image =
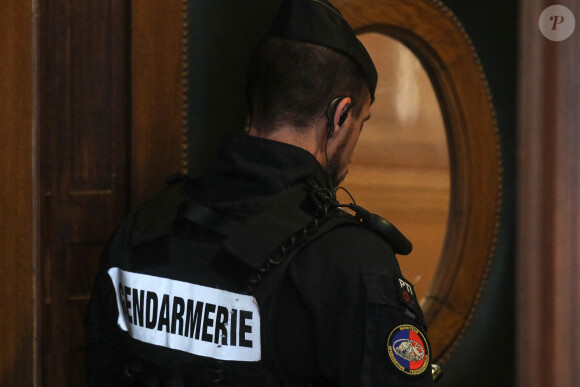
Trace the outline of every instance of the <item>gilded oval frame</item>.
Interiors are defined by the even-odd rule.
[[[335,4],[357,33],[374,32],[385,34],[402,42],[419,58],[430,78],[439,101],[445,125],[449,151],[451,186],[447,231],[438,266],[422,305],[429,328],[429,335],[434,359],[441,363],[446,361],[469,325],[486,279],[495,250],[502,202],[502,163],[500,140],[491,95],[483,70],[471,41],[458,20],[444,4],[437,0],[335,0]]]

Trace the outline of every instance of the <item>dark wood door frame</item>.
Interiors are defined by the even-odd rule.
[[[580,339],[579,313],[580,289],[578,278],[580,274],[580,79],[580,32],[577,27],[580,16],[580,3],[572,1],[557,2],[568,7],[576,17],[576,31],[566,41],[554,42],[543,37],[538,28],[538,19],[544,9],[556,2],[537,0],[520,0],[519,132],[518,252],[517,256],[518,302],[518,386],[580,386],[580,371],[577,366],[578,346]]]
[[[7,0],[0,5],[1,22],[0,27],[0,177],[1,184],[0,203],[0,291],[2,295],[0,325],[2,336],[0,347],[0,386],[32,385],[38,378],[38,315],[35,301],[38,297],[37,276],[39,246],[38,185],[37,132],[36,104],[35,45],[36,41],[34,11],[34,0]]]

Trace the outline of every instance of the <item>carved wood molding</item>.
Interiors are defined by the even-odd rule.
[[[396,0],[337,0],[336,5],[357,32],[376,32],[386,34],[399,40],[417,55],[430,77],[439,100],[446,127],[450,155],[451,193],[449,216],[446,236],[438,268],[432,281],[423,307],[429,327],[429,335],[435,359],[442,363],[448,358],[469,324],[484,284],[495,249],[502,195],[502,170],[499,135],[489,89],[475,50],[462,26],[448,8],[439,1],[419,0],[400,1]]]
[[[187,85],[187,79],[184,68],[187,34],[185,29],[187,20],[187,2],[183,0],[170,0],[166,1],[132,1],[132,43],[131,47],[132,71],[132,162],[132,197],[131,202],[134,207],[163,186],[163,181],[166,177],[184,170],[184,119],[187,119],[184,98]]]

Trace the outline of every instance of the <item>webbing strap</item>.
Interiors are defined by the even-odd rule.
[[[280,263],[273,266],[271,270],[264,276],[264,280],[254,290],[253,295],[257,298],[266,298],[279,288],[285,276],[285,274],[290,264],[299,252],[303,248],[314,240],[320,237],[335,228],[343,224],[349,223],[354,224],[361,224],[353,216],[341,210],[335,210],[325,219],[320,220],[317,227],[311,232],[304,233],[300,232],[296,239],[301,238],[293,247],[285,251],[285,256],[273,258]],[[293,235],[290,237],[285,239],[292,239]]]
[[[261,313],[263,321],[262,326],[264,329],[265,358],[271,366],[275,368],[280,375],[286,376],[275,347],[273,330],[275,325],[270,322],[274,321],[277,310],[276,296],[280,290],[290,265],[301,249],[317,238],[323,235],[332,229],[342,224],[349,223],[359,223],[356,219],[341,210],[337,210],[330,215],[310,234],[305,234],[305,238],[297,245],[292,249],[287,251],[284,257],[280,260],[278,264],[265,274],[262,282],[256,285],[252,293],[257,300],[261,308]]]
[[[255,269],[261,268],[266,260],[292,235],[300,231],[312,221],[312,215],[300,210],[301,205],[305,202],[308,194],[307,185],[295,185],[275,196],[269,205],[260,213],[250,217],[243,225],[236,230],[224,241],[223,246],[226,251],[248,266]]]
[[[189,200],[182,203],[179,210],[179,216],[192,222],[224,235],[230,235],[242,225],[242,223],[204,206],[198,202],[190,198]]]

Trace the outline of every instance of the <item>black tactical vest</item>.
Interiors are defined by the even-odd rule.
[[[314,181],[297,185],[274,196],[262,211],[243,220],[231,218],[202,205],[185,194],[186,180],[168,187],[138,210],[130,233],[116,243],[121,245],[112,265],[131,276],[147,276],[157,286],[163,286],[164,281],[174,281],[255,298],[259,309],[261,361],[234,361],[202,356],[151,343],[125,335],[132,359],[127,371],[137,385],[154,386],[233,386],[324,385],[324,382],[288,379],[280,366],[273,343],[273,326],[270,322],[276,311],[275,295],[280,289],[290,263],[302,247],[335,227],[345,223],[361,224],[361,220],[337,207],[333,192],[319,188]],[[150,291],[121,284],[121,307],[128,323],[152,337],[178,335],[220,346],[240,347],[251,344],[244,333],[252,329],[242,311],[231,307],[225,315],[225,307],[202,300]]]

